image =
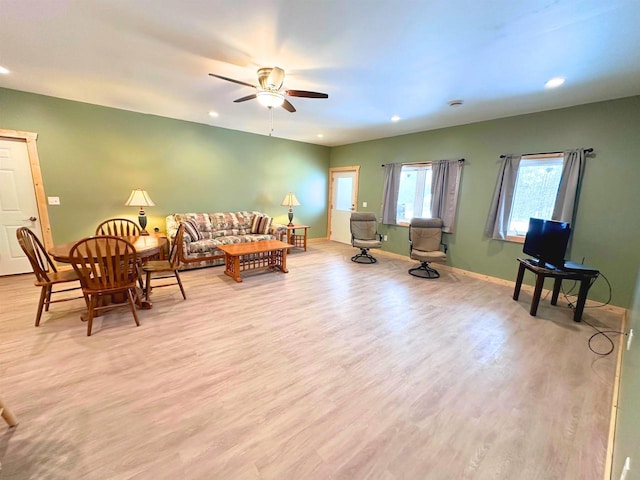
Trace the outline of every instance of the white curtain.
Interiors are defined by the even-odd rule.
[[[444,161],[432,162],[431,203],[431,214],[433,218],[440,218],[443,222],[443,232],[452,233],[454,231],[460,180],[463,162],[457,160],[451,161]]]
[[[402,167],[402,163],[396,164],[385,164],[385,174],[383,195],[382,212],[381,218],[383,224],[392,225],[396,224],[397,206],[398,197],[400,182]]]
[[[508,226],[514,194],[518,171],[521,155],[506,155],[502,163],[489,213],[485,227],[485,235],[497,239],[506,240],[507,236]]]
[[[553,220],[568,222],[573,225],[581,181],[583,175],[585,163],[585,153],[584,149],[577,149],[564,152],[563,169],[552,216]]]

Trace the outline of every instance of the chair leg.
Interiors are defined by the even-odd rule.
[[[138,326],[140,325],[135,306],[134,301],[134,293],[131,288],[127,290],[128,302],[129,303],[136,325]]]
[[[151,289],[151,272],[149,271],[147,272],[146,273],[146,284],[144,289],[143,290],[145,294],[145,300],[149,302],[149,296]]]
[[[98,298],[98,295],[94,294],[89,296],[88,320],[87,321],[87,336],[91,336],[92,330],[92,325]]]
[[[35,324],[36,328],[37,327],[39,326],[43,309],[47,296],[47,287],[43,286],[41,290],[38,306]]]
[[[47,293],[45,303],[45,311],[49,312],[49,307],[51,299],[52,289],[52,285],[49,285],[47,288]]]
[[[18,423],[17,417],[13,414],[9,408],[5,406],[1,398],[0,400],[0,415],[6,422],[9,426],[9,427],[13,427],[17,425]]]
[[[182,283],[177,269],[174,272],[176,278],[184,300],[186,300],[187,299]]]

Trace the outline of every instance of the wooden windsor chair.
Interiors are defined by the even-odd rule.
[[[141,229],[138,224],[130,220],[122,218],[111,218],[113,219],[108,219],[100,223],[96,229],[95,235],[112,236],[124,237],[141,235]]]
[[[36,277],[35,285],[41,287],[41,291],[36,315],[35,326],[39,326],[41,319],[43,309],[48,312],[50,304],[55,303],[78,299],[84,297],[67,297],[54,300],[51,300],[52,294],[57,294],[80,289],[79,277],[74,270],[58,271],[41,242],[31,230],[25,227],[20,227],[16,233],[18,242],[28,259]],[[54,285],[77,283],[77,286],[69,288],[53,290]]]
[[[167,286],[178,285],[184,299],[186,300],[186,295],[178,271],[181,265],[183,257],[183,241],[185,229],[184,223],[181,223],[178,229],[170,251],[169,260],[151,260],[142,265],[142,271],[146,273],[145,290],[145,300],[149,301],[149,295],[152,288],[151,283],[152,275],[157,274],[152,278],[159,279],[175,277],[176,282],[157,285],[155,288],[163,287]]]
[[[107,302],[102,302],[101,299],[119,294],[124,294],[132,312],[136,325],[140,325],[136,311],[135,302],[137,298],[136,283],[139,279],[138,260],[134,246],[128,241],[122,238],[114,236],[97,236],[81,240],[72,247],[70,253],[72,265],[80,280],[88,305],[87,335],[91,336],[93,321],[96,311],[107,308],[113,308],[114,305]]]

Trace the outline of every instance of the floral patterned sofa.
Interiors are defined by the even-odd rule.
[[[261,212],[249,211],[240,211],[238,212],[191,213],[177,213],[166,216],[166,234],[172,243],[181,222],[185,224],[183,269],[197,268],[201,267],[224,264],[224,253],[217,248],[220,245],[275,239],[281,239],[286,229],[284,225],[271,223],[271,218]]]

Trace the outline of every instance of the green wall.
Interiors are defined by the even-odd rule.
[[[500,154],[556,151],[579,147],[593,147],[596,153],[588,159],[569,258],[597,267],[613,284],[612,304],[630,307],[640,253],[635,244],[640,235],[638,207],[640,196],[640,136],[636,135],[640,120],[640,96],[417,133],[331,148],[279,139],[0,88],[0,128],[36,132],[46,195],[60,197],[62,205],[48,207],[55,243],[90,235],[100,220],[118,215],[136,219],[137,209],[123,205],[133,187],[145,187],[157,206],[148,208],[149,226],[164,229],[164,216],[173,212],[204,212],[253,209],[263,211],[286,223],[286,208],[279,205],[286,192],[295,192],[303,206],[295,208],[295,219],[311,226],[310,237],[326,238],[328,167],[360,165],[359,202],[368,201],[368,210],[380,213],[384,163],[465,158],[455,233],[444,235],[450,247],[447,263],[455,267],[514,281],[517,257],[522,255],[520,244],[488,239],[482,234],[497,175]],[[389,237],[384,249],[407,256],[407,227],[381,227]],[[603,302],[608,296],[608,287],[602,278],[593,285],[589,298]]]
[[[623,349],[622,368],[621,372],[616,431],[614,447],[613,472],[612,479],[619,479],[626,458],[630,457],[631,470],[627,477],[628,479],[640,478],[640,416],[638,412],[640,395],[640,335],[640,268],[638,272],[633,305],[629,312],[629,324],[626,332],[633,328],[634,334],[630,350]],[[628,337],[624,337],[625,345]]]
[[[38,133],[37,144],[46,196],[60,196],[61,206],[48,206],[54,242],[70,241],[93,233],[100,220],[116,216],[137,219],[137,208],[123,206],[133,188],[142,187],[148,191],[156,206],[145,209],[149,220],[147,230],[157,226],[164,232],[164,216],[176,212],[200,212],[256,210],[268,213],[279,223],[288,223],[287,208],[279,205],[288,191],[293,191],[302,205],[294,210],[296,222],[310,225],[309,237],[326,237],[329,148],[164,118],[0,88],[0,128]]]
[[[637,240],[640,236],[640,217],[638,210],[640,195],[640,96],[494,120],[336,147],[331,149],[331,167],[360,165],[359,209],[375,212],[380,218],[383,177],[382,164],[393,162],[409,162],[466,158],[462,176],[455,234],[445,234],[444,242],[449,244],[448,264],[462,269],[514,281],[516,273],[516,258],[522,255],[522,244],[487,239],[483,232],[497,177],[501,154],[549,152],[581,147],[594,147],[595,155],[588,157],[569,256],[573,260],[597,267],[612,284],[612,304],[625,307],[630,307],[640,255]],[[406,227],[381,225],[381,232],[390,238],[383,249],[408,256],[408,233]],[[606,301],[609,291],[604,279],[597,279],[588,297],[597,301]],[[369,202],[367,210],[361,207],[363,201]]]

